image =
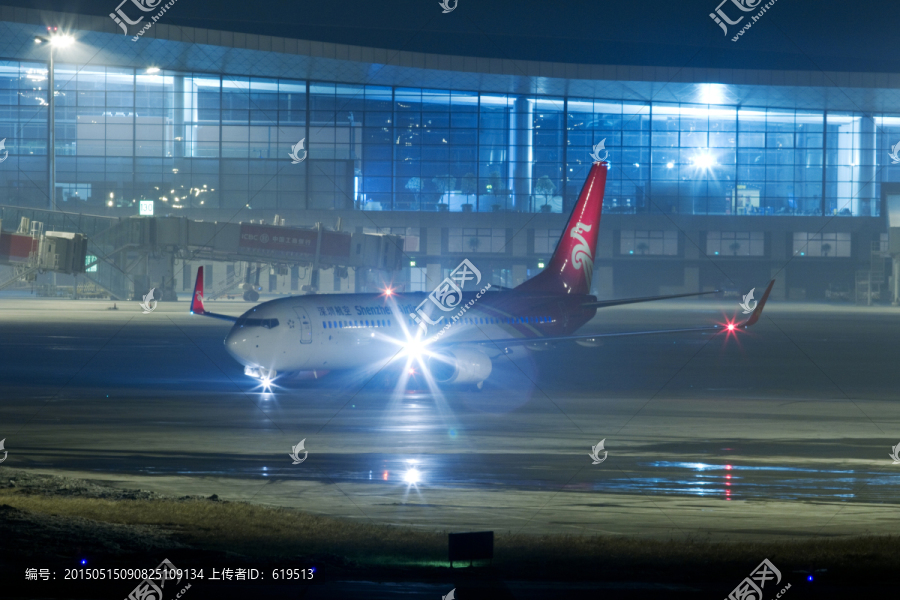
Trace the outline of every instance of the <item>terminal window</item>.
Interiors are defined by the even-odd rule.
[[[448,251],[452,253],[473,252],[471,253],[502,252],[506,247],[506,230],[499,228],[449,228],[448,245]]]
[[[765,256],[765,232],[731,232],[709,231],[706,237],[707,243],[706,254],[710,256]]]
[[[657,231],[623,230],[620,234],[620,254],[638,256],[651,255],[674,256],[678,254],[678,231]]]
[[[534,246],[534,253],[539,254],[548,255],[552,253],[561,234],[561,230],[553,229],[535,229]]]
[[[829,257],[851,257],[851,233],[818,233],[794,232],[794,256]]]

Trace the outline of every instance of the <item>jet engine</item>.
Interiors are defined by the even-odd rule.
[[[479,350],[471,349],[453,349],[455,350],[444,351],[428,359],[428,368],[437,383],[460,384],[476,384],[480,389],[483,382],[492,372],[492,361],[487,355]]]

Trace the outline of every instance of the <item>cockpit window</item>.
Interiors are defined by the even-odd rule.
[[[280,325],[278,319],[273,318],[269,319],[243,317],[238,319],[236,325],[240,327],[263,327],[268,329],[272,329]]]

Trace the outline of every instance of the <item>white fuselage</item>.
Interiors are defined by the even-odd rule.
[[[492,293],[465,294],[459,308],[441,315],[445,320],[422,331],[411,315],[427,296],[424,292],[389,296],[373,294],[340,294],[291,297],[263,303],[245,313],[235,324],[225,340],[226,349],[236,360],[247,367],[279,372],[351,369],[381,364],[402,353],[412,340],[428,343],[440,340],[441,344],[512,337],[538,337],[558,321],[550,314],[512,315],[502,310],[488,297],[502,294]]]

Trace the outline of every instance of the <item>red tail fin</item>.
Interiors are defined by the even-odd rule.
[[[204,269],[201,265],[198,269],[197,277],[193,294],[190,310],[192,314],[202,315],[206,313],[202,302],[204,291],[204,286],[203,277]]]
[[[544,271],[516,288],[520,290],[553,292],[563,294],[589,294],[590,290],[597,239],[608,168],[608,162],[595,162],[590,171],[573,212],[559,241],[553,255]]]

